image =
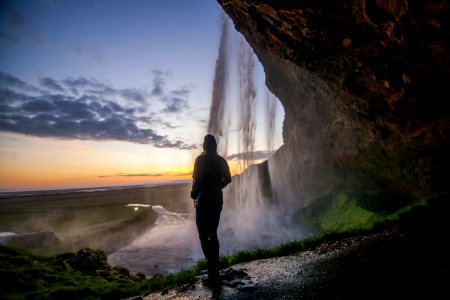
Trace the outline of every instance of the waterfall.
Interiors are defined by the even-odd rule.
[[[256,91],[254,81],[254,54],[252,50],[245,41],[246,40],[241,39],[239,45],[238,61],[239,81],[239,109],[238,114],[239,118],[238,120],[239,128],[238,152],[247,154],[244,159],[241,159],[242,170],[247,168],[253,159],[254,144],[255,140],[256,121],[255,117],[256,95]]]
[[[295,188],[288,185],[293,181],[286,177],[286,170],[289,166],[283,166],[282,151],[278,151],[275,157],[256,165],[255,145],[258,131],[265,132],[265,142],[266,152],[274,150],[274,140],[277,110],[277,99],[267,88],[259,94],[255,77],[255,71],[257,60],[253,50],[242,36],[235,31],[229,31],[228,19],[224,16],[222,20],[222,31],[213,85],[212,99],[208,129],[208,133],[213,133],[219,141],[219,153],[224,156],[232,150],[239,152],[232,157],[237,158],[237,171],[240,175],[235,175],[231,184],[224,189],[224,205],[219,228],[219,236],[222,254],[230,254],[239,250],[261,247],[272,247],[291,240],[304,238],[306,234],[296,218],[295,213],[299,206],[296,196]],[[263,105],[265,109],[264,128],[257,128],[257,117],[258,99],[265,95]],[[233,140],[227,137],[232,135],[236,136]],[[233,53],[233,41],[236,46]]]
[[[228,128],[227,124],[224,119],[226,100],[226,91],[228,79],[228,27],[229,22],[226,16],[222,15],[221,35],[218,56],[215,67],[215,72],[213,84],[212,99],[207,132],[214,135],[218,143],[226,132],[227,132]],[[226,149],[226,141],[224,146],[220,149]]]
[[[230,32],[228,18],[223,16],[219,49],[215,67],[215,72],[209,121],[207,130],[214,135],[219,143],[219,153],[229,160],[237,159],[236,173],[231,184],[224,189],[224,204],[218,231],[221,254],[231,254],[237,251],[261,247],[273,247],[288,241],[305,238],[306,234],[295,212],[299,210],[298,191],[293,183],[297,178],[293,178],[287,170],[292,166],[284,155],[283,146],[267,160],[256,164],[260,160],[258,147],[265,147],[266,152],[274,150],[277,125],[278,99],[264,86],[258,85],[264,78],[257,78],[258,63],[255,54],[243,37],[235,31]],[[167,210],[163,206],[153,205],[152,209],[159,215],[154,227],[135,239],[132,243],[108,256],[108,261],[113,265],[123,265],[133,272],[143,272],[148,275],[173,273],[193,266],[203,255],[200,246],[194,220]],[[259,117],[264,116],[264,122],[257,122],[259,112]],[[261,132],[264,139],[266,143],[261,143]],[[258,109],[264,107],[264,114]],[[265,128],[256,128],[262,124]],[[228,152],[236,153],[227,156]],[[191,199],[187,199],[191,205]]]
[[[275,97],[271,92],[267,90],[266,93],[266,118],[267,122],[266,133],[266,142],[267,150],[270,151],[274,150],[274,142],[275,126],[277,111],[277,102],[276,104],[277,99]]]

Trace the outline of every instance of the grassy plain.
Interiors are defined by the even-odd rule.
[[[76,251],[85,247],[104,250],[107,254],[125,245],[136,235],[152,226],[158,215],[149,207],[139,207],[127,206],[128,204],[163,205],[167,210],[183,214],[192,213],[192,204],[189,197],[190,183],[185,183],[154,186],[138,186],[89,190],[77,190],[29,193],[19,193],[4,195],[0,195],[0,232],[13,232],[18,234],[41,233],[36,235],[38,243],[33,243],[30,236],[21,238],[17,237],[9,242],[38,253],[55,253],[64,250]]]

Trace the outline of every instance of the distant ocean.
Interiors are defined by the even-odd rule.
[[[178,181],[174,181],[153,183],[134,185],[105,186],[85,187],[58,188],[27,189],[6,189],[0,190],[0,198],[19,197],[40,195],[59,194],[76,193],[95,192],[114,191],[132,189],[140,188],[144,188],[167,185],[181,184],[190,182],[190,180],[182,180]]]

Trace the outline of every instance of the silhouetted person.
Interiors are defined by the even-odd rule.
[[[193,181],[191,193],[191,198],[194,199],[194,203],[196,210],[196,222],[202,249],[208,263],[208,283],[214,287],[220,286],[219,265],[219,241],[217,235],[217,230],[223,203],[223,196],[222,189],[231,182],[231,177],[228,164],[225,159],[217,153],[217,144],[213,135],[207,134],[204,138],[203,147],[204,151],[196,158],[193,173]]]

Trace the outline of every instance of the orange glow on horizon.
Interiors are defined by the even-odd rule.
[[[0,190],[30,189],[47,189],[87,187],[133,185],[160,183],[167,183],[177,181],[187,181],[192,179],[192,173],[193,169],[166,169],[146,171],[122,171],[108,170],[104,172],[100,170],[90,169],[81,170],[77,172],[71,169],[61,169],[49,167],[45,172],[40,168],[28,168],[25,172],[23,168],[14,169],[10,169],[7,174],[0,170]],[[233,177],[237,174],[238,162],[234,161],[229,161],[230,171]]]
[[[166,183],[176,181],[190,180],[192,177],[192,170],[172,170],[156,173],[120,173],[109,175],[98,175],[80,174],[76,177],[69,177],[63,176],[59,173],[42,173],[40,177],[33,174],[8,174],[7,177],[0,173],[0,189],[6,190],[25,189],[41,189],[86,187],[107,186],[134,185],[160,183]]]
[[[0,143],[0,189],[4,190],[25,189],[49,189],[100,186],[127,185],[160,183],[190,179],[192,175],[193,155],[187,151],[175,149],[167,149],[153,148],[147,145],[140,145],[122,142],[99,142],[72,140],[56,140],[31,137],[13,134],[0,133],[0,141],[8,141],[8,145]]]
[[[176,149],[170,149],[152,148],[147,145],[138,145],[120,142],[96,142],[55,140],[1,133],[0,139],[9,139],[8,146],[0,144],[0,190],[14,190],[51,189],[87,187],[149,184],[191,180],[195,159],[198,154],[198,150],[189,151]],[[241,173],[242,165],[238,160],[232,160],[228,162],[232,176]]]

